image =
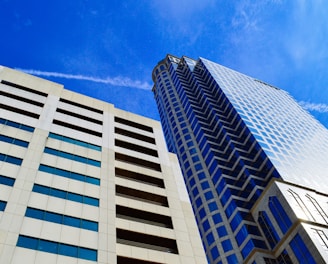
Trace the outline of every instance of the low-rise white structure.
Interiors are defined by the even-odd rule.
[[[0,247],[0,263],[118,263],[133,264],[162,263],[207,263],[201,240],[176,156],[167,151],[159,122],[117,109],[111,104],[69,91],[58,84],[0,66]]]

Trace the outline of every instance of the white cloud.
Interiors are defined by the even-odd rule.
[[[78,74],[79,75],[61,73],[57,72],[52,72],[42,71],[30,69],[21,69],[17,68],[17,70],[30,74],[40,76],[49,77],[53,77],[69,79],[82,80],[100,83],[108,84],[114,86],[119,86],[135,88],[146,90],[150,90],[152,86],[148,83],[137,80],[131,80],[130,78],[126,77],[119,76],[115,77],[100,78],[89,76],[82,75]]]
[[[328,113],[328,105],[326,104],[319,104],[313,103],[302,101],[300,101],[299,104],[305,109],[311,111],[316,111],[322,113]]]

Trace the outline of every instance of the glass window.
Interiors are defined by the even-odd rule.
[[[269,197],[269,207],[274,217],[282,232],[283,233],[285,234],[290,227],[291,227],[292,223],[289,217],[279,201],[277,197],[273,196],[274,197]]]
[[[224,250],[224,252],[227,252],[233,249],[232,245],[229,239],[222,241],[222,246]]]
[[[43,251],[51,253],[57,254],[58,250],[58,243],[46,240],[44,240],[40,239],[38,245],[37,250]]]
[[[264,234],[264,236],[267,240],[268,241],[271,248],[273,249],[279,240],[280,239],[271,221],[264,210],[259,212],[258,221],[260,226]]]
[[[0,211],[4,211],[6,206],[7,202],[3,201],[0,200]]]
[[[62,224],[94,231],[98,231],[98,223],[93,221],[87,220],[65,215],[47,211],[34,208],[28,207],[24,216],[33,218],[47,221]]]
[[[216,230],[218,233],[219,237],[223,237],[227,235],[228,235],[227,228],[226,230],[225,226],[219,226]]]
[[[222,222],[222,218],[220,214],[221,213],[217,213],[213,215],[213,219],[215,224],[220,223]]]
[[[33,132],[34,130],[34,128],[32,127],[21,124],[8,120],[1,118],[0,119],[0,124],[2,124],[13,127],[24,130],[29,132]]]
[[[63,219],[62,215],[56,213],[50,212],[46,211],[48,212],[45,212],[44,216],[44,220],[52,222],[61,224]]]
[[[213,241],[215,240],[213,235],[214,234],[210,233],[206,236],[206,238],[209,246],[210,245],[215,242]]]
[[[315,264],[316,262],[299,234],[295,234],[297,235],[291,240],[290,245],[299,263],[310,264]]]
[[[208,204],[208,206],[211,212],[216,211],[214,210],[218,210],[218,208],[216,204],[216,202],[212,202]]]
[[[73,201],[88,204],[94,206],[99,206],[99,199],[69,192],[52,188],[44,186],[38,184],[34,184],[33,188],[33,192],[37,192],[39,193],[48,195],[64,199],[72,200]]]
[[[212,259],[214,260],[218,258],[219,256],[219,252],[217,248],[218,247],[213,247],[211,250]]]
[[[41,171],[53,174],[59,176],[68,178],[76,180],[93,184],[98,185],[100,185],[100,179],[95,178],[81,174],[64,170],[62,169],[51,167],[47,165],[41,164],[39,167],[39,171]]]
[[[42,210],[32,208],[28,207],[26,211],[25,216],[33,218],[40,219],[40,220],[44,219],[44,211]]]
[[[15,179],[0,175],[0,184],[9,185],[7,186],[12,186],[14,185]]]
[[[235,254],[231,254],[233,255],[229,255],[227,258],[228,263],[231,264],[239,264],[239,262]]]
[[[62,255],[73,257],[78,257],[78,247],[66,244],[61,244],[59,245],[59,249],[58,253]]]
[[[209,221],[207,220],[205,220],[202,225],[203,225],[204,232],[206,232],[210,227]]]
[[[25,148],[29,146],[28,145],[29,143],[25,141],[18,139],[3,135],[0,135],[0,141],[6,142],[12,144],[20,146],[25,147]]]
[[[76,155],[58,150],[49,148],[50,147],[45,147],[44,152],[45,153],[57,156],[64,158],[70,159],[71,160],[76,161],[87,164],[99,167],[101,166],[101,162],[99,161]]]

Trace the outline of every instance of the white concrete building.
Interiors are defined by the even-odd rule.
[[[0,263],[48,263],[132,263],[136,264],[159,263],[207,263],[204,251],[176,155],[168,153],[159,122],[117,109],[113,105],[66,90],[62,85],[45,80],[0,66]]]

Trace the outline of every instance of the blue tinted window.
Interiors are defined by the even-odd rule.
[[[64,216],[63,220],[63,224],[76,227],[80,227],[81,225],[81,219],[80,219],[73,217],[68,216]]]
[[[99,199],[69,192],[56,189],[36,184],[34,184],[33,188],[33,192],[37,192],[39,193],[48,195],[64,199],[66,199],[74,201],[91,205],[95,206],[99,206]]]
[[[86,248],[82,248],[80,247],[78,252],[79,258],[80,258],[92,261],[97,261],[97,251],[95,250],[90,249]]]
[[[286,233],[289,228],[291,227],[292,223],[286,212],[277,198],[277,197],[274,196],[269,198],[269,207],[280,228],[282,232],[282,233]]]
[[[219,252],[217,248],[218,247],[214,247],[211,249],[211,253],[213,260],[217,259],[219,256]]]
[[[252,240],[249,240],[241,251],[243,257],[246,258],[253,249],[254,248],[254,244],[253,244]]]
[[[0,211],[4,211],[6,206],[7,202],[3,201],[0,201]]]
[[[206,215],[206,213],[203,207],[201,210],[200,208],[199,214],[202,220]]]
[[[0,175],[0,184],[9,185],[7,186],[12,186],[14,185],[15,179]]]
[[[237,258],[235,254],[233,254],[227,257],[227,259],[228,263],[231,264],[239,264],[239,260],[238,262]]]
[[[200,197],[196,199],[196,205],[198,209],[202,204],[202,201]]]
[[[78,145],[84,147],[85,147],[99,151],[101,151],[101,147],[93,144],[82,141],[75,139],[60,135],[53,133],[50,132],[49,135],[50,138],[52,138],[67,142],[73,144]]]
[[[78,258],[94,261],[97,261],[97,250],[70,245],[37,238],[20,235],[18,236],[17,246],[20,247],[26,248],[43,251],[45,252],[57,254]]]
[[[101,162],[96,160],[89,159],[85,157],[80,156],[69,153],[64,152],[59,150],[52,149],[47,147],[45,147],[44,151],[45,153],[61,157],[76,161],[87,164],[99,167],[101,166]]]
[[[98,223],[93,221],[88,220],[56,213],[38,209],[28,207],[24,216],[34,218],[51,222],[62,224],[71,226],[85,229],[94,231],[98,231]]]
[[[279,240],[279,237],[271,221],[267,215],[265,211],[261,211],[260,213],[259,211],[258,221],[261,228],[265,236],[271,247],[273,249]]]
[[[97,250],[80,247],[74,245],[70,245],[52,241],[21,235],[20,234],[17,242],[17,246],[30,249],[42,251],[50,253],[58,254],[73,257],[94,261],[97,261]]]
[[[210,191],[209,191],[205,193],[205,196],[206,200],[210,200],[214,198],[213,193]]]
[[[34,130],[34,128],[32,127],[21,124],[8,120],[0,118],[0,124],[2,124],[13,127],[21,129],[29,132],[33,132]]]
[[[24,147],[28,147],[28,145],[29,143],[25,141],[18,139],[10,137],[4,135],[0,135],[0,141],[6,142],[12,144]]]
[[[217,228],[217,230],[219,237],[222,237],[227,235],[228,234],[226,229],[225,226],[221,226]]]
[[[56,213],[50,212],[45,212],[44,216],[44,220],[52,222],[61,224],[62,223],[62,219],[63,219],[62,215]]]
[[[37,239],[25,236],[19,235],[18,241],[17,242],[17,246],[27,248],[36,250],[38,246],[38,241]]]
[[[0,153],[0,161],[2,161],[10,163],[17,165],[21,165],[22,161],[22,159],[7,155],[3,154]]]
[[[58,243],[46,240],[39,240],[39,241],[38,245],[37,250],[51,253],[57,254],[58,250]]]
[[[213,219],[215,224],[222,222],[222,218],[220,214],[221,213],[218,213],[213,215]]]
[[[240,246],[244,241],[247,237],[249,235],[247,230],[245,226],[243,225],[241,229],[239,231],[236,236],[237,244]]]
[[[208,221],[209,220],[205,220],[202,225],[203,225],[203,228],[205,232],[210,228],[210,225]]]
[[[291,247],[296,257],[301,264],[314,264],[316,263],[308,248],[307,248],[300,235],[298,234],[296,234],[296,235],[292,240],[290,243],[290,247]]]
[[[222,241],[222,246],[225,252],[227,252],[233,249],[232,245],[229,239]]]
[[[38,209],[30,208],[28,207],[26,211],[25,216],[33,218],[40,219],[40,220],[44,219],[44,211]]]
[[[208,206],[211,212],[216,211],[214,210],[218,210],[218,208],[215,202],[212,202],[208,204]]]
[[[206,181],[205,181],[201,183],[201,186],[203,190],[205,190],[209,188],[210,187],[208,182]]]
[[[64,244],[60,244],[59,247],[59,251],[58,253],[62,255],[73,257],[78,257],[78,247],[72,245]]]
[[[199,193],[198,188],[196,187],[195,187],[192,192],[195,198]]]
[[[45,172],[50,173],[55,175],[72,179],[89,183],[97,185],[100,185],[100,179],[95,178],[81,174],[73,172],[68,171],[61,169],[41,164],[39,167],[39,170]]]
[[[210,233],[206,236],[206,238],[209,246],[210,245],[215,242],[213,241],[215,240],[213,235],[214,234]]]
[[[93,221],[82,219],[81,220],[81,228],[82,228],[94,231],[98,231],[98,223]]]

